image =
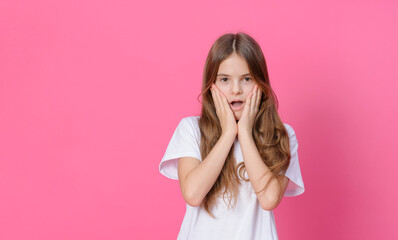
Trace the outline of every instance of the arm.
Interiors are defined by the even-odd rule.
[[[271,211],[277,207],[283,197],[289,182],[288,178],[284,177],[280,183],[262,159],[254,142],[252,134],[254,120],[258,112],[261,101],[262,90],[256,83],[252,90],[248,95],[245,103],[242,115],[238,123],[238,138],[241,145],[242,153],[249,179],[260,203],[261,207],[265,210]]]
[[[281,183],[274,177],[271,171],[263,161],[260,155],[253,139],[252,135],[248,133],[243,133],[238,135],[247,172],[248,175],[253,188],[256,193],[261,206],[265,210],[271,211],[277,207],[281,201],[288,185],[289,180],[285,175]],[[265,185],[267,187],[261,192]]]
[[[197,159],[193,158],[179,158],[178,169],[179,181],[182,194],[185,201],[192,206],[199,206],[204,198],[216,181],[221,171],[227,156],[236,137],[232,135],[222,135],[207,157],[201,162]]]

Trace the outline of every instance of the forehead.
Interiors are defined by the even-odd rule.
[[[249,73],[249,68],[247,63],[245,59],[234,53],[223,61],[221,63],[218,70],[218,74],[236,76],[240,76],[243,74]]]

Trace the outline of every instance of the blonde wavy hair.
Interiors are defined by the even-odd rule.
[[[277,112],[278,106],[278,100],[271,87],[264,55],[258,43],[250,36],[242,32],[235,33],[237,34],[230,33],[222,35],[215,41],[210,50],[206,59],[204,69],[202,87],[199,97],[202,96],[202,104],[201,115],[199,119],[199,124],[201,136],[200,149],[202,158],[204,160],[221,136],[222,131],[210,90],[211,84],[215,82],[217,75],[220,63],[234,53],[245,59],[248,63],[250,74],[261,89],[262,95],[258,113],[254,120],[253,131],[253,138],[256,146],[264,162],[272,172],[277,180],[281,182],[290,162],[290,157],[289,137],[285,128]],[[225,202],[224,196],[229,193],[230,196],[228,204],[229,207],[235,207],[237,197],[241,181],[238,176],[246,182],[251,181],[243,176],[246,171],[244,161],[236,165],[234,154],[234,146],[232,146],[220,174],[212,187],[203,200],[201,206],[214,218],[211,209],[215,204],[220,192],[223,191],[222,195]],[[230,204],[234,200],[233,206]],[[265,189],[265,185],[261,191]]]

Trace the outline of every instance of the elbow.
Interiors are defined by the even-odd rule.
[[[278,187],[276,187],[271,190],[265,191],[260,192],[258,195],[258,199],[260,203],[262,209],[266,210],[267,211],[271,211],[275,209],[280,203],[282,199],[284,194],[280,191]]]
[[[263,210],[270,211],[274,210],[279,204],[279,202],[277,198],[267,198],[264,193],[262,197],[263,198],[258,197],[260,204],[260,205]]]
[[[275,209],[277,205],[273,204],[271,204],[267,202],[268,203],[260,203],[262,209],[267,211],[271,211]]]
[[[189,205],[193,207],[197,207],[201,205],[202,201],[203,200],[199,198],[198,195],[192,192],[188,192],[186,190],[183,194],[184,201]]]
[[[201,201],[194,201],[190,200],[192,201],[186,201],[186,203],[192,207],[199,207],[201,205]]]

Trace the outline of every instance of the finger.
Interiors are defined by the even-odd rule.
[[[253,90],[253,93],[251,94],[253,94],[251,98],[251,103],[252,103],[251,105],[250,112],[253,113],[255,112],[256,103],[257,95],[258,95],[257,92],[258,87],[256,84]]]
[[[261,99],[262,93],[261,88],[258,88],[258,93],[256,101],[256,107],[257,111],[259,108],[260,102],[261,104]]]
[[[220,111],[220,109],[219,104],[217,100],[217,96],[215,95],[217,95],[216,91],[214,87],[212,87],[211,90],[211,92],[214,104],[216,109],[216,113],[219,113]]]
[[[224,113],[228,114],[230,117],[232,113],[233,116],[233,114],[232,110],[225,95],[221,92],[220,91],[220,96],[223,107]]]
[[[223,114],[225,110],[225,108],[222,100],[221,95],[222,94],[216,86],[214,84],[215,93],[218,104],[220,111],[221,114]]]
[[[231,108],[230,104],[229,104],[227,99],[225,95],[223,94],[222,93],[222,98],[225,108],[226,112],[229,112],[231,116],[232,113],[233,114],[232,108]]]
[[[254,93],[250,92],[246,100],[246,101],[243,112],[246,114],[248,114],[250,110],[251,106],[251,99],[253,94]]]
[[[213,87],[211,87],[210,90],[212,97],[212,99],[214,103],[216,110],[218,107],[216,102],[215,91]]]

